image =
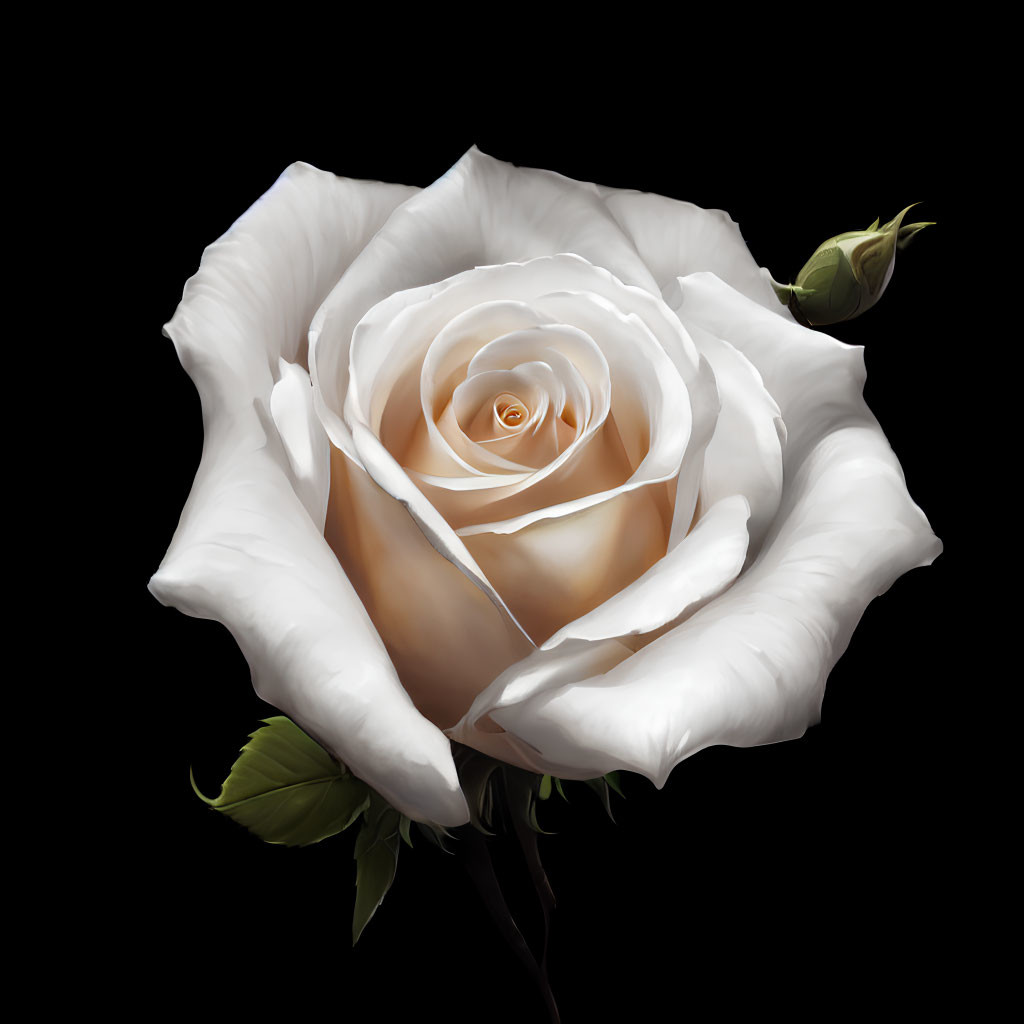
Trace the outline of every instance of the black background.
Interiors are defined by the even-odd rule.
[[[332,1007],[332,1020],[407,1020],[441,1011],[450,1020],[539,1022],[544,1017],[528,978],[498,938],[456,861],[421,841],[401,855],[396,883],[354,951],[348,938],[355,879],[349,835],[300,851],[267,846],[201,805],[188,787],[189,766],[206,792],[215,792],[248,732],[271,710],[253,695],[245,662],[224,628],[161,607],[145,589],[169,542],[201,455],[202,429],[198,397],[161,331],[202,253],[297,158],[345,176],[428,185],[474,144],[496,157],[614,186],[654,191],[732,213],[757,261],[788,281],[820,241],[922,200],[909,219],[937,220],[900,256],[887,294],[866,317],[829,332],[866,348],[867,399],[904,467],[909,490],[946,546],[934,566],[909,572],[869,608],[829,681],[821,722],[800,740],[752,749],[710,748],[678,766],[663,791],[628,775],[613,825],[583,785],[542,807],[541,849],[558,901],[549,956],[551,981],[566,1022],[683,1019],[698,1002],[721,1009],[914,1011],[947,999],[965,934],[957,923],[966,902],[952,841],[972,815],[954,728],[962,679],[952,653],[961,521],[969,485],[951,480],[950,459],[963,426],[951,413],[949,395],[961,386],[957,333],[948,306],[947,267],[956,254],[959,140],[947,130],[940,100],[924,97],[911,113],[838,127],[785,113],[785,103],[752,93],[743,103],[629,102],[579,115],[569,98],[503,101],[425,90],[401,107],[362,88],[330,116],[295,88],[229,104],[196,97],[161,109],[121,140],[139,180],[119,198],[126,233],[143,224],[145,243],[134,252],[132,392],[138,404],[132,445],[145,453],[131,472],[136,514],[119,528],[129,568],[119,679],[132,710],[122,734],[122,785],[136,788],[104,850],[122,923],[115,961],[172,1012],[223,1011],[268,1019],[318,1004]],[[537,937],[537,918],[514,851],[498,846],[496,860],[528,936]]]

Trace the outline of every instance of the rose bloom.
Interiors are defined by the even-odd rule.
[[[826,679],[869,601],[910,568],[930,563],[942,547],[907,492],[900,466],[863,398],[864,352],[800,326],[779,302],[728,215],[651,194],[602,187],[499,162],[474,149],[428,189],[350,180],[297,163],[206,253],[166,331],[202,398],[205,440],[201,465],[172,543],[149,587],[161,602],[227,625],[250,663],[255,689],[411,818],[455,826],[469,817],[452,758],[450,739],[535,772],[582,780],[620,768],[644,774],[660,788],[678,762],[713,743],[747,746],[797,737],[819,718]]]

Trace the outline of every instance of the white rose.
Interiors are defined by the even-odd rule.
[[[826,679],[869,601],[909,568],[930,563],[942,548],[907,492],[899,464],[863,399],[863,353],[793,322],[727,215],[655,195],[605,188],[495,161],[474,149],[428,189],[349,180],[297,163],[205,255],[166,331],[201,395],[206,436],[201,464],[180,524],[150,589],[164,604],[226,624],[246,655],[259,696],[284,711],[406,815],[451,826],[469,819],[450,752],[450,738],[531,770],[579,779],[625,768],[661,786],[679,761],[710,744],[752,745],[800,736],[818,718]]]

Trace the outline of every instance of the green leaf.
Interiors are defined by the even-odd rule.
[[[542,776],[538,793],[538,798],[541,800],[546,800],[550,798],[552,791],[552,777],[547,774]]]
[[[375,791],[364,814],[364,822],[355,845],[354,854],[357,864],[356,886],[357,891],[353,915],[353,945],[355,945],[367,924],[380,905],[394,880],[401,840],[402,815],[392,807]]]
[[[211,808],[230,817],[267,842],[291,846],[303,846],[318,842],[347,829],[369,805],[370,791],[368,786],[349,772],[288,718],[276,716],[264,720],[265,726],[253,732],[231,769],[218,797],[211,799],[200,793],[192,777],[193,789]]]
[[[370,846],[357,858],[356,897],[353,915],[352,940],[355,945],[366,926],[380,905],[391,886],[395,877],[400,846],[400,839],[397,832],[387,838],[379,840]]]

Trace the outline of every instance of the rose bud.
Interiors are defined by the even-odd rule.
[[[804,265],[791,286],[772,282],[779,300],[791,310],[798,319],[812,326],[828,325],[855,318],[873,306],[885,291],[893,272],[896,250],[905,248],[915,233],[936,222],[919,222],[902,226],[903,217],[915,204],[911,204],[879,229],[877,218],[867,229],[842,233],[823,242]]]

